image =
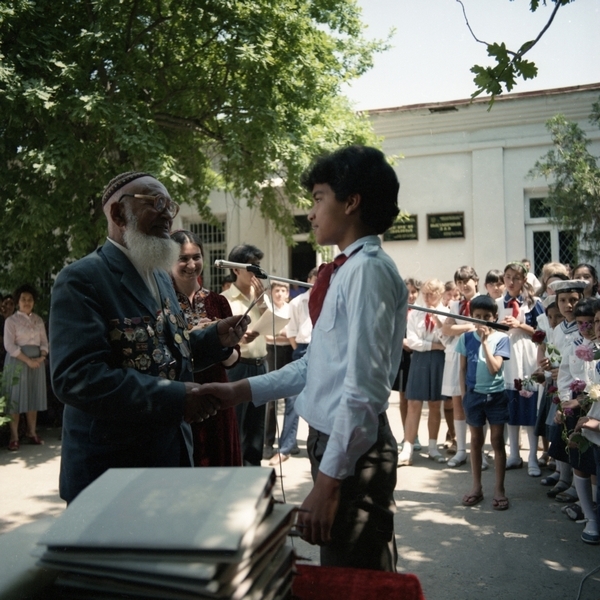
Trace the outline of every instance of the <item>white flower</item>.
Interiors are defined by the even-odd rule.
[[[600,384],[588,384],[588,385],[585,390],[591,400],[595,402],[599,400],[600,398]]]

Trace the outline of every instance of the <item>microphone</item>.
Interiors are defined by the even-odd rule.
[[[218,268],[241,269],[246,270],[251,272],[258,278],[263,279],[267,279],[268,275],[258,266],[253,264],[243,263],[239,263],[231,262],[223,260],[215,260],[214,266]]]

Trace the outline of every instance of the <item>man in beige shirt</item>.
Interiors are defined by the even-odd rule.
[[[251,324],[240,342],[241,357],[238,363],[228,371],[229,381],[236,381],[267,373],[266,365],[267,345],[265,336],[252,331],[252,322],[256,323],[267,306],[263,299],[249,311]],[[265,427],[265,406],[256,407],[251,403],[244,403],[236,406],[236,414],[240,433],[243,464],[247,466],[260,466],[262,458]],[[244,314],[254,299],[264,291],[263,283],[251,272],[244,269],[231,269],[236,281],[222,294],[229,301],[233,314]],[[259,265],[264,253],[251,244],[241,244],[231,250],[228,258],[230,262]]]

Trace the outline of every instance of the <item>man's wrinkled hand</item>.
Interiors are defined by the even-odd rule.
[[[206,393],[200,393],[203,386],[193,383],[185,382],[186,392],[184,404],[184,419],[187,423],[200,422],[214,416],[221,407],[221,403],[219,399]]]
[[[217,330],[220,342],[223,347],[233,347],[239,344],[246,331],[251,320],[248,316],[243,317],[240,315],[220,319],[217,325]]]

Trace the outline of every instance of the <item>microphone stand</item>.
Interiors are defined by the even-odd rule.
[[[487,321],[466,316],[453,314],[446,311],[441,311],[434,309],[409,304],[408,308],[443,316],[448,317],[486,326],[501,331],[510,331],[510,326],[500,323]]]
[[[483,325],[501,331],[510,331],[510,326],[500,323],[492,322],[447,312],[415,305],[409,304],[407,308],[439,315],[469,322],[476,324]],[[295,280],[277,276],[272,276],[265,273],[261,268],[254,265],[248,265],[248,270],[254,273],[257,277],[274,281],[284,282],[292,285],[296,285],[312,289],[313,285],[307,282]],[[217,263],[220,262],[215,260],[215,266],[219,268],[230,268]]]

